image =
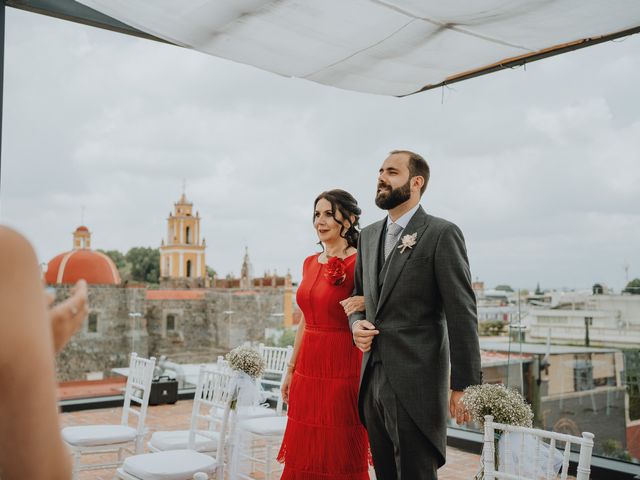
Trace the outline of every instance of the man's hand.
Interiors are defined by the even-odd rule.
[[[52,307],[51,306],[54,300],[52,296],[48,296],[47,301],[49,308],[49,316],[52,328],[53,340],[55,352],[57,353],[63,348],[74,333],[79,330],[87,316],[88,312],[88,294],[87,285],[84,280],[79,280],[71,290],[71,296],[64,301]]]
[[[363,352],[368,352],[371,348],[372,342],[374,337],[379,334],[379,332],[372,323],[366,320],[358,320],[353,325],[353,338],[355,345]]]
[[[353,296],[341,301],[340,303],[343,307],[347,317],[356,312],[365,312],[365,305],[364,296]]]
[[[464,392],[460,391],[455,391],[451,391],[449,406],[450,412],[450,416],[456,419],[456,423],[459,425],[471,421],[471,416],[461,400]]]

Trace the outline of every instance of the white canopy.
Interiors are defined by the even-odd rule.
[[[636,0],[461,0],[439,1],[412,0],[78,0],[83,4],[137,29],[175,44],[287,76],[301,78],[349,90],[399,96],[442,85],[640,31],[640,1]]]

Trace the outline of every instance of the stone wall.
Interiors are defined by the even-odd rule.
[[[217,342],[220,347],[229,350],[248,340],[264,342],[265,338],[265,329],[282,326],[284,305],[284,289],[265,288],[254,292],[232,290],[212,291],[208,295],[209,301],[217,307],[212,311],[217,327]]]
[[[144,318],[132,319],[129,314],[135,312],[144,313],[146,288],[125,288],[117,286],[89,286],[89,315],[97,315],[97,332],[89,331],[89,323],[85,322],[81,330],[75,334],[57,358],[58,379],[62,381],[87,379],[87,373],[102,372],[104,376],[112,375],[111,368],[127,366],[130,352],[135,351],[141,356],[149,356],[147,331]],[[69,295],[69,286],[57,286],[56,291],[56,300],[61,300]]]
[[[86,321],[82,331],[78,332],[58,356],[57,368],[59,381],[84,380],[90,374],[101,372],[105,377],[113,375],[111,368],[127,366],[130,352],[134,349],[142,357],[154,356],[159,359],[163,355],[176,363],[190,363],[211,362],[221,355],[246,341],[263,342],[266,328],[280,327],[283,321],[284,289],[276,288],[265,288],[247,292],[234,289],[207,289],[199,299],[174,299],[168,291],[165,299],[147,299],[147,289],[115,286],[89,286],[90,315],[97,315],[97,332],[90,332]],[[57,300],[67,297],[69,287],[57,287]],[[141,313],[141,318],[131,318],[129,313]]]

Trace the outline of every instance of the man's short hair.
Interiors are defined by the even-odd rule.
[[[430,169],[425,159],[420,155],[414,152],[406,150],[394,150],[389,153],[392,154],[407,154],[409,157],[408,167],[410,175],[410,179],[416,176],[420,176],[424,178],[424,183],[420,191],[420,196],[425,192],[430,176]]]

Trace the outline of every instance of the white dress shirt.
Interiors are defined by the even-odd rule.
[[[406,227],[413,216],[420,206],[419,202],[410,210],[404,214],[400,217],[394,222],[391,220],[390,216],[387,216],[387,224],[386,222],[387,230],[391,223],[394,223],[401,227],[403,231]]]

